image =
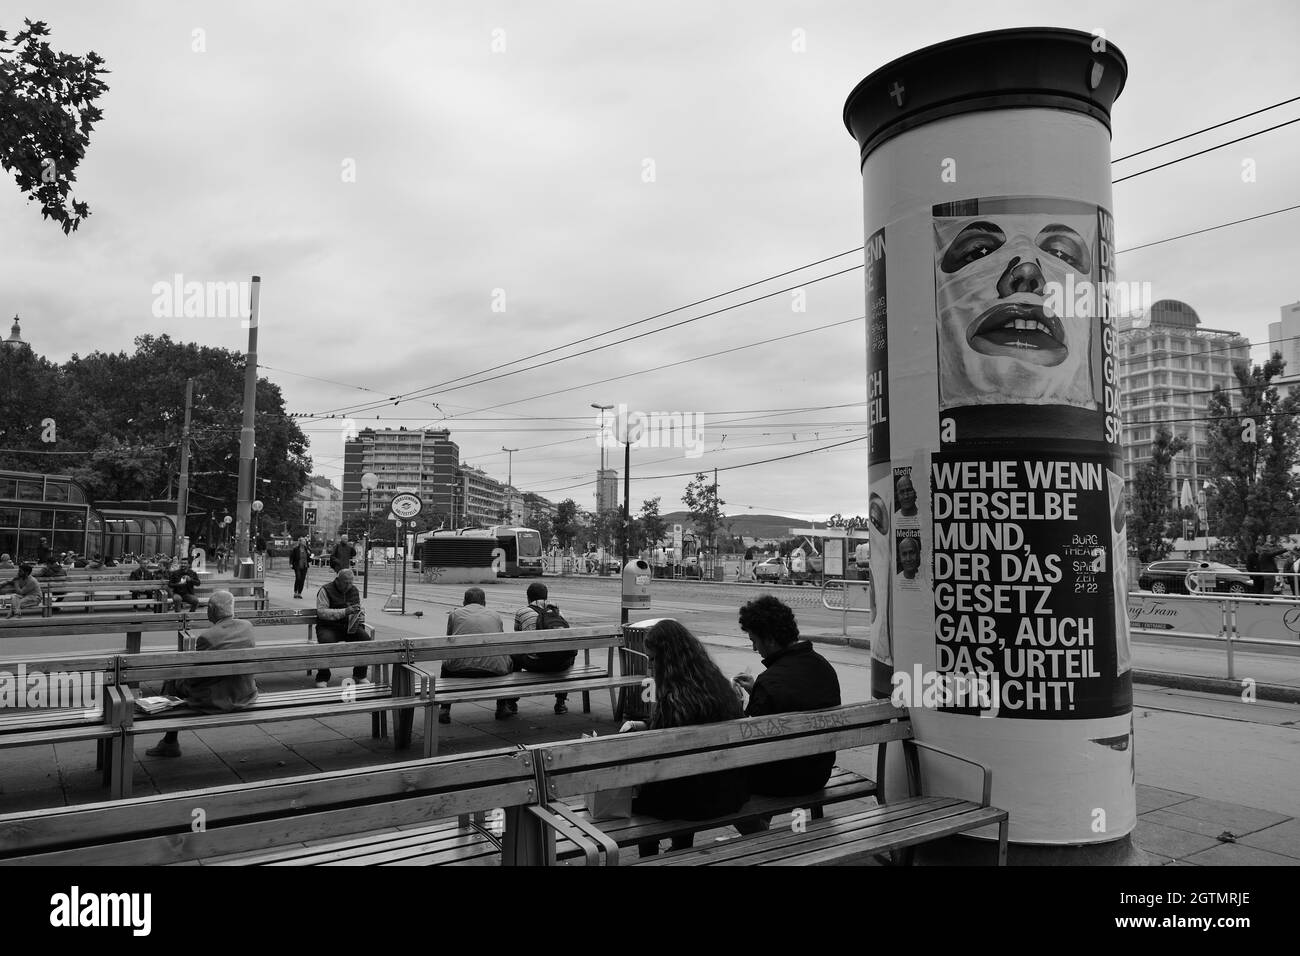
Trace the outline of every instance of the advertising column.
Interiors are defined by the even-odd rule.
[[[845,104],[845,123],[859,143],[864,185],[869,494],[873,693],[909,706],[917,737],[993,767],[993,804],[1009,811],[1012,842],[1057,845],[1100,843],[1124,838],[1135,826],[1134,749],[1126,603],[1127,563],[1114,320],[1110,295],[1114,278],[1109,112],[1125,81],[1127,61],[1105,38],[1063,29],[1026,29],[975,35],[929,47],[890,63],[861,81]],[[970,794],[970,767],[923,755],[924,775],[935,793]]]

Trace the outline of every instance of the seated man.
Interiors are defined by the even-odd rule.
[[[32,572],[34,577],[48,579],[67,578],[66,570],[62,567],[57,558],[52,557],[44,563],[36,567]]]
[[[183,604],[193,611],[198,610],[199,602],[195,592],[200,583],[198,576],[192,571],[188,560],[181,560],[175,570],[170,573],[167,580],[171,595],[171,599],[174,610],[180,611]]]
[[[256,701],[258,693],[255,678],[250,674],[186,679],[165,682],[162,694],[185,698],[187,705],[208,713],[221,713],[246,708]],[[233,595],[229,591],[217,590],[211,596],[205,612],[213,626],[203,631],[197,638],[196,649],[200,651],[245,648],[254,647],[254,631],[251,622],[235,618]],[[145,751],[150,757],[180,757],[177,731],[166,733],[158,745]]]
[[[487,609],[484,591],[478,587],[470,587],[464,593],[462,607],[454,609],[448,614],[447,635],[504,633],[503,621],[498,613]],[[511,672],[512,663],[509,655],[447,659],[442,663],[441,674],[448,677],[503,676]],[[506,719],[510,713],[507,700],[498,700],[496,706],[496,719]],[[449,724],[451,704],[441,704],[439,722],[443,724]]]
[[[790,712],[815,710],[841,705],[838,677],[832,665],[814,649],[810,642],[800,640],[795,616],[789,607],[774,596],[761,596],[745,604],[739,611],[739,625],[750,639],[766,670],[756,678],[743,673],[732,680],[750,696],[744,715],[751,717]],[[797,795],[821,789],[829,779],[835,763],[835,752],[828,752],[759,765],[750,769],[750,788],[753,793],[780,796]],[[766,829],[765,821],[753,825],[754,829]],[[741,832],[752,832],[750,826],[740,825]]]
[[[10,554],[6,553],[0,555],[0,570],[16,570],[16,566]]]
[[[515,669],[539,673],[561,673],[569,669],[576,658],[576,651],[562,651],[512,656]],[[547,609],[548,587],[540,582],[529,583],[526,593],[527,605],[516,612],[514,619],[515,632],[537,629],[541,613]],[[553,713],[560,715],[567,714],[567,693],[556,693]],[[517,698],[506,700],[509,714],[518,713]],[[504,719],[499,703],[496,718]]]
[[[19,567],[17,575],[3,587],[3,593],[12,593],[7,617],[13,617],[31,610],[40,608],[42,604],[41,585],[32,577],[32,568],[30,564],[24,563]]]
[[[355,633],[349,633],[349,620],[362,610],[360,595],[354,584],[354,574],[350,567],[343,567],[333,580],[318,589],[316,634],[318,643],[350,642],[370,640],[369,635],[363,627]],[[324,668],[316,672],[316,688],[326,688],[331,678],[331,669]],[[367,679],[367,665],[353,667],[353,679],[356,684],[370,683]]]

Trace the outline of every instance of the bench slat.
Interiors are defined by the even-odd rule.
[[[902,719],[896,731],[906,738],[912,736],[906,712],[894,707],[887,699],[814,711],[785,714],[631,734],[616,735],[555,745],[548,748],[548,771],[556,773],[566,770],[642,759],[757,742],[768,737],[804,733],[812,736],[832,728],[853,732],[858,728],[873,726]]]
[[[775,830],[747,838],[665,855],[661,861],[653,859],[638,861],[638,865],[804,865],[864,862],[871,856],[984,826],[1004,816],[1006,812],[948,798],[925,797],[902,801],[840,817],[831,817],[808,824],[804,832]]]
[[[378,800],[427,791],[434,792],[465,786],[533,779],[532,756],[526,751],[502,748],[459,757],[429,758],[376,767],[365,767],[191,791],[69,807],[58,807],[0,815],[0,855],[72,842],[89,843],[164,830],[187,831],[193,822],[192,810],[201,806],[206,812],[211,827],[269,813]]]

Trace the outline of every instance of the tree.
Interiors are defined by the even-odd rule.
[[[54,52],[43,38],[50,35],[45,22],[24,20],[24,28],[10,38],[0,29],[0,164],[14,176],[20,190],[41,204],[42,217],[57,221],[67,235],[91,214],[87,204],[69,198],[94,125],[103,117],[95,103],[108,88],[99,76],[108,73],[101,58],[92,51],[84,57]]]
[[[1128,523],[1128,538],[1131,546],[1135,548],[1139,561],[1146,563],[1167,557],[1172,545],[1166,538],[1171,509],[1172,496],[1170,482],[1172,459],[1184,449],[1187,443],[1184,437],[1174,437],[1167,426],[1159,425],[1156,429],[1150,459],[1135,468]]]
[[[573,546],[575,537],[579,529],[578,514],[579,508],[572,498],[563,500],[557,505],[556,514],[553,524],[553,532],[560,542],[561,547],[568,548]]]
[[[718,498],[718,484],[708,482],[704,473],[697,473],[685,490],[682,500],[703,540],[708,541],[710,551],[715,550],[715,536],[725,516],[721,510],[726,503]]]
[[[1300,398],[1292,394],[1282,397],[1272,381],[1281,375],[1286,363],[1276,351],[1262,367],[1234,362],[1240,400],[1238,411],[1234,411],[1227,393],[1216,387],[1208,402],[1211,483],[1207,487],[1207,507],[1215,515],[1211,527],[1226,545],[1234,545],[1238,558],[1255,550],[1261,543],[1272,542],[1296,529],[1297,478],[1290,471],[1300,457]]]
[[[0,447],[32,452],[28,454],[5,453],[5,464],[15,467],[69,475],[83,483],[94,500],[152,500],[174,497],[179,469],[186,378],[195,379],[191,430],[189,534],[197,538],[213,512],[236,505],[245,359],[241,353],[174,342],[166,335],[137,337],[135,354],[95,352],[83,358],[75,355],[60,368],[24,349],[0,349],[0,427],[6,429]],[[260,527],[273,528],[301,518],[297,494],[307,480],[309,461],[303,432],[286,415],[278,385],[261,378],[256,388],[257,496],[264,503]],[[41,440],[52,431],[55,441]]]
[[[660,516],[660,496],[643,501],[639,514],[634,524],[634,545],[630,550],[639,551],[648,547],[653,547],[668,534],[667,522]]]
[[[610,550],[615,549],[621,540],[622,520],[622,508],[608,508],[596,513],[594,520],[593,527],[597,541],[601,547]]]

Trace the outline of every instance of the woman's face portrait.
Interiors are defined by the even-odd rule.
[[[896,510],[902,515],[911,517],[917,515],[917,495],[912,482],[909,476],[905,475],[898,478],[895,484],[895,498]]]
[[[921,549],[919,539],[912,537],[908,537],[900,540],[898,544],[898,556],[899,568],[903,577],[907,579],[915,578],[920,566],[920,555]]]
[[[936,218],[936,302],[939,324],[940,395],[943,407],[982,404],[1060,404],[1096,408],[1090,369],[1091,331],[1097,308],[1093,294],[1081,301],[1078,290],[1093,281],[1096,217],[1076,213],[1046,212],[1001,212],[962,217]],[[1015,207],[1015,199],[990,204]],[[1022,206],[1032,207],[1034,200],[1024,200]]]

